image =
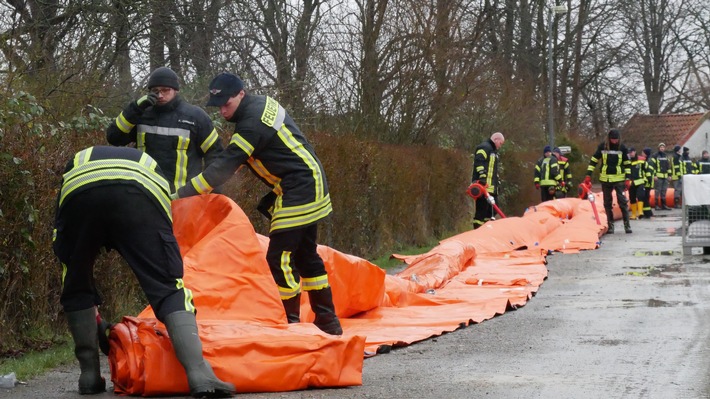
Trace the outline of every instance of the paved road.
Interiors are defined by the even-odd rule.
[[[633,234],[604,235],[600,249],[572,255],[556,254],[548,257],[549,276],[535,297],[524,307],[476,325],[364,360],[363,386],[341,389],[328,389],[281,393],[242,394],[238,396],[247,399],[366,398],[613,398],[710,398],[709,376],[710,350],[710,255],[682,256],[680,231],[681,212],[675,210],[661,213],[655,219],[632,222]],[[76,389],[77,368],[58,369],[11,391],[0,389],[0,398],[79,398]],[[96,397],[114,397],[108,393]]]

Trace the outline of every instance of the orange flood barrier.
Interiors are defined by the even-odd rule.
[[[287,324],[277,289],[265,260],[268,237],[256,234],[246,215],[233,201],[223,195],[209,195],[173,201],[174,228],[185,263],[185,283],[193,292],[205,358],[211,363],[218,377],[234,383],[239,392],[289,391],[314,387],[333,387],[362,385],[363,359],[394,346],[406,345],[488,319],[525,304],[538,289],[547,276],[545,257],[549,251],[573,252],[598,247],[600,235],[606,230],[606,215],[601,211],[602,226],[597,225],[589,201],[572,198],[550,201],[528,209],[524,215],[489,222],[480,228],[448,238],[427,253],[414,256],[393,255],[410,265],[397,275],[388,275],[380,268],[363,259],[322,246],[317,249],[325,261],[334,295],[334,302],[345,333],[339,337],[327,335],[308,322],[313,319],[306,294],[302,298],[302,323]],[[156,320],[150,306],[136,317],[126,317],[111,331],[109,363],[115,393],[143,396],[180,395],[189,393],[186,376],[174,354],[165,327]]]

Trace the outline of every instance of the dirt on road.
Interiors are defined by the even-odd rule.
[[[600,249],[569,255],[556,253],[548,256],[549,276],[536,295],[526,306],[484,322],[366,359],[363,368],[363,386],[339,389],[324,389],[277,393],[250,393],[237,396],[246,399],[364,398],[601,398],[710,398],[708,371],[710,360],[710,257],[700,254],[682,256],[681,210],[656,212],[657,218],[632,221],[633,234],[619,233],[603,236]],[[12,390],[0,389],[0,398],[79,398],[77,391],[78,365],[74,364],[48,373]],[[116,397],[110,392],[92,397]],[[104,376],[110,376],[104,357]]]

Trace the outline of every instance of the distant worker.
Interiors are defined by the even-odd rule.
[[[212,163],[223,149],[222,142],[210,118],[204,110],[183,100],[179,94],[180,87],[177,75],[169,68],[159,67],[150,74],[147,84],[148,93],[127,105],[123,111],[107,129],[107,140],[111,145],[122,146],[135,143],[137,149],[144,151],[156,160],[167,178],[172,192],[178,187],[187,184],[188,180],[197,175],[207,166]]]
[[[695,174],[695,162],[691,159],[689,155],[689,151],[690,151],[688,147],[682,147],[682,153],[679,160],[679,166],[678,179],[676,183],[676,188],[674,192],[674,208],[681,208],[681,204],[683,185],[683,176],[690,174]]]
[[[495,199],[499,193],[499,185],[500,181],[499,174],[499,163],[500,157],[497,151],[501,148],[505,141],[504,134],[497,132],[476,147],[474,154],[472,184],[477,182],[486,187],[487,193]],[[475,211],[473,224],[473,228],[476,229],[480,227],[494,216],[494,208],[484,196],[480,196],[475,202]]]
[[[602,190],[604,203],[604,207],[607,216],[608,228],[607,233],[614,234],[613,209],[613,201],[612,192],[616,193],[617,202],[620,208],[626,233],[632,233],[629,220],[628,201],[624,194],[624,190],[630,188],[631,183],[630,179],[631,173],[630,163],[626,146],[621,142],[620,133],[618,129],[611,129],[608,133],[608,138],[600,144],[590,160],[584,181],[585,184],[591,184],[591,177],[595,170],[597,165],[601,166],[599,178]]]
[[[182,197],[209,193],[232,177],[239,167],[246,164],[270,189],[257,208],[270,219],[269,241],[266,259],[279,291],[288,323],[300,323],[301,290],[307,291],[311,308],[315,316],[314,326],[331,335],[341,335],[343,331],[333,301],[333,297],[324,263],[317,251],[318,223],[333,213],[325,171],[313,148],[286,110],[271,97],[246,93],[242,79],[230,73],[220,73],[210,82],[208,106],[219,107],[222,118],[235,124],[232,140],[220,157],[203,172],[178,189],[177,196]]]
[[[696,174],[710,174],[710,153],[706,150],[702,150],[701,158],[697,161],[695,171]]]
[[[637,156],[635,148],[631,147],[628,150],[628,154],[631,165],[631,176],[630,174],[631,185],[628,190],[629,194],[629,204],[631,212],[630,219],[633,220],[643,217],[643,208],[644,204],[647,166],[645,157],[643,155]]]
[[[156,161],[146,154],[136,149],[125,147],[96,146],[80,151],[67,164],[58,198],[53,241],[53,249],[62,266],[62,290],[60,301],[66,316],[75,347],[75,355],[80,365],[79,394],[95,394],[105,391],[105,381],[100,372],[97,317],[96,307],[101,301],[94,283],[94,263],[102,247],[117,250],[126,261],[138,279],[157,318],[166,325],[176,355],[186,372],[191,394],[196,397],[228,397],[236,391],[233,385],[219,380],[203,357],[196,319],[192,293],[183,283],[183,263],[173,231],[169,185]]]
[[[557,188],[556,195],[557,198],[562,198],[566,197],[569,190],[572,186],[572,176],[570,164],[568,158],[563,156],[559,147],[555,147],[552,151],[553,155],[557,158],[557,160],[562,178],[561,180],[562,184]]]
[[[665,144],[661,142],[658,146],[658,152],[651,157],[651,165],[654,171],[655,208],[657,210],[669,210],[670,208],[666,204],[666,198],[668,186],[672,179],[673,171],[673,165],[672,160],[665,152]]]
[[[560,170],[556,157],[552,156],[551,146],[548,145],[543,148],[543,156],[536,162],[534,173],[534,184],[536,189],[540,191],[541,195],[541,202],[543,202],[555,199],[556,190],[558,186],[564,186],[564,182],[561,177]]]
[[[681,178],[682,174],[681,172],[682,148],[680,145],[676,145],[673,150],[673,154],[671,158],[672,171],[671,184],[674,190],[674,207],[678,207],[680,197],[679,197],[681,189],[682,180]]]
[[[649,162],[651,155],[651,148],[645,147],[643,150],[643,157],[645,161],[645,167],[646,171],[644,176],[645,180],[644,188],[645,186],[642,208],[642,213],[644,218],[650,218],[654,216],[653,211],[650,204],[650,194],[653,189],[654,185],[654,172],[652,164]]]

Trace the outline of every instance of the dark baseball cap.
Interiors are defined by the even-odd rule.
[[[206,105],[207,106],[214,106],[219,107],[224,105],[232,97],[239,93],[244,87],[243,81],[237,76],[230,73],[220,73],[210,82],[209,89],[210,97]]]

